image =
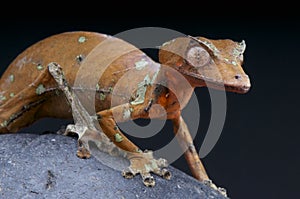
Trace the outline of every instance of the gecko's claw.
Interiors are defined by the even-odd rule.
[[[211,180],[205,180],[204,183],[206,185],[217,191],[223,195],[223,196],[227,197],[227,193],[226,189],[221,187],[217,187]]]
[[[90,151],[88,141],[89,143],[90,137],[87,135],[94,133],[86,127],[81,125],[75,125],[71,124],[67,126],[63,135],[67,135],[66,136],[73,134],[77,134],[78,136],[78,149],[76,154],[79,158],[83,159],[87,159],[91,157],[91,153]]]
[[[145,151],[147,152],[139,153],[128,153],[128,158],[130,161],[130,166],[124,170],[123,170],[122,174],[124,178],[130,179],[134,177],[135,175],[140,174],[143,180],[144,185],[148,187],[152,187],[155,186],[155,181],[151,173],[153,173],[163,178],[168,180],[171,178],[171,174],[165,167],[169,166],[168,165],[166,160],[161,158],[156,160],[153,156],[153,152],[151,151]]]

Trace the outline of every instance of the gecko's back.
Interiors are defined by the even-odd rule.
[[[77,31],[63,33],[51,36],[34,44],[18,55],[12,63],[8,67],[0,79],[0,123],[1,125],[0,132],[14,132],[21,128],[30,124],[42,117],[71,118],[72,116],[70,108],[63,95],[59,95],[56,83],[50,75],[48,71],[47,65],[53,61],[61,65],[66,77],[72,87],[77,77],[79,69],[84,65],[91,65],[88,70],[85,69],[80,71],[83,78],[83,89],[86,89],[86,85],[90,83],[93,75],[96,74],[105,67],[101,79],[92,85],[94,89],[92,93],[97,101],[96,106],[97,111],[109,108],[111,99],[112,89],[122,76],[131,69],[136,69],[137,65],[134,64],[142,60],[142,63],[149,63],[145,70],[135,70],[140,75],[132,75],[130,81],[123,80],[127,83],[120,86],[125,88],[120,90],[125,93],[120,95],[122,99],[115,99],[120,101],[129,100],[128,90],[133,91],[137,85],[140,77],[149,72],[147,69],[152,70],[151,65],[154,62],[141,51],[125,41],[103,34],[92,32]],[[107,45],[100,46],[97,51],[104,51],[110,54],[114,53],[114,48],[120,48],[128,51],[115,58],[107,67],[102,64],[109,61],[106,55],[99,53],[93,53],[99,45],[105,43],[104,41],[109,41]]]
[[[0,79],[0,83],[1,99],[0,104],[3,104],[13,96],[17,95],[21,91],[35,81],[41,73],[47,70],[47,64],[54,62],[60,63],[68,77],[74,77],[80,66],[80,62],[85,58],[83,56],[87,55],[97,44],[104,40],[107,36],[99,33],[79,32],[68,32],[49,37],[31,46],[17,56],[13,62],[9,66]]]

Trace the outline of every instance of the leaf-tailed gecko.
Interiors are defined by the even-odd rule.
[[[188,102],[195,87],[209,86],[216,89],[223,88],[230,92],[245,93],[250,89],[250,82],[249,78],[242,68],[245,45],[244,41],[239,43],[228,39],[224,40],[212,40],[202,37],[179,37],[163,44],[159,52],[159,63],[155,62],[143,52],[132,45],[120,39],[103,34],[92,32],[77,31],[58,34],[44,39],[31,46],[20,54],[16,58],[9,66],[0,79],[0,133],[9,133],[16,132],[43,117],[68,118],[73,118],[75,124],[69,125],[66,130],[66,135],[70,132],[78,133],[78,148],[77,155],[82,158],[90,157],[88,140],[98,141],[108,151],[117,148],[120,154],[125,155],[130,161],[130,166],[123,171],[123,177],[130,178],[140,173],[146,186],[155,186],[155,181],[150,172],[152,172],[169,180],[172,175],[166,168],[168,163],[163,159],[155,159],[150,151],[142,151],[124,135],[116,123],[141,118],[161,118],[163,113],[173,124],[173,129],[184,152],[188,164],[194,177],[203,182],[210,182],[209,178],[195,148],[187,126],[181,115],[181,111]],[[185,87],[177,77],[175,72],[180,73],[189,83],[190,87]],[[87,99],[93,100],[95,106],[87,108],[81,104]],[[82,97],[77,97],[76,92],[88,92]],[[162,114],[161,108],[157,108],[156,103],[165,109]],[[113,93],[117,84],[117,92]],[[100,77],[94,74],[102,74]],[[176,89],[176,94],[172,91]]]

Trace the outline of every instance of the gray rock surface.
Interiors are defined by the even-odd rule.
[[[112,158],[107,162],[103,163],[100,159],[106,156],[94,153],[91,159],[80,159],[76,157],[77,144],[75,138],[52,134],[39,135],[29,134],[8,134],[6,135],[0,135],[0,199],[13,198],[71,198],[118,198],[122,199],[143,198],[206,198],[225,199],[222,195],[171,166],[169,168],[172,174],[172,179],[168,181],[154,175],[156,182],[156,186],[152,188],[148,188],[143,185],[140,175],[130,180],[122,178],[119,168],[117,158]],[[109,166],[111,163],[115,168]]]

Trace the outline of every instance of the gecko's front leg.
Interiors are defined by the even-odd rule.
[[[126,154],[126,156],[130,162],[130,166],[121,173],[126,178],[132,178],[139,173],[142,176],[143,182],[146,186],[155,186],[155,181],[151,174],[152,173],[156,174],[166,179],[170,179],[171,175],[169,171],[164,167],[167,167],[167,161],[161,158],[156,160],[153,156],[152,151],[147,151],[143,152],[120,131],[115,120],[122,122],[129,120],[131,113],[132,118],[137,118],[143,114],[145,109],[148,105],[148,103],[133,106],[130,104],[125,104],[106,110],[97,113],[97,118],[90,116],[77,97],[69,86],[67,81],[60,66],[55,63],[48,64],[49,71],[59,86],[59,87],[64,93],[72,109],[73,118],[75,122],[75,125],[68,125],[65,134],[72,132],[78,134],[78,142],[79,146],[77,154],[81,158],[90,156],[90,153],[88,141],[93,141],[106,146],[97,148],[113,149],[117,149]],[[97,122],[98,119],[102,129],[106,136],[103,135],[95,126],[95,122]],[[104,152],[109,152],[109,150]]]
[[[184,151],[184,154],[193,176],[200,181],[218,191],[222,194],[222,195],[227,196],[226,190],[223,188],[218,187],[210,180],[200,159],[195,147],[193,143],[193,140],[188,129],[188,128],[179,112],[176,117],[172,119],[173,122],[174,132],[177,136],[179,144]]]
[[[147,107],[148,103],[137,105],[134,106],[128,103],[103,111],[97,113],[101,127],[103,131],[115,144],[117,146],[127,152],[127,157],[130,162],[130,166],[122,172],[123,177],[128,178],[133,178],[135,175],[140,174],[142,178],[145,185],[151,187],[155,185],[155,181],[151,173],[155,174],[169,180],[171,178],[171,174],[166,168],[168,165],[166,160],[161,158],[159,159],[154,159],[152,151],[145,150],[144,153],[124,135],[117,126],[116,121],[120,122],[124,122],[130,119],[130,115],[132,119],[137,118],[143,114],[146,107]]]
[[[185,154],[185,157],[189,166],[193,176],[200,181],[205,181],[209,180],[209,178],[201,161],[195,147],[193,143],[193,140],[191,136],[187,126],[179,112],[178,116],[173,119],[172,119],[174,131],[178,139],[178,141]]]
[[[69,85],[65,77],[61,67],[56,63],[51,63],[47,66],[50,73],[55,80],[58,86],[63,92],[69,104],[70,104],[74,121],[75,124],[69,124],[64,131],[63,135],[69,135],[70,133],[74,133],[78,135],[78,145],[77,156],[84,159],[86,158],[90,158],[91,155],[89,147],[89,141],[94,141],[98,145],[106,143],[107,146],[111,145],[110,141],[95,127],[95,122],[97,122],[96,118],[91,117],[84,107],[82,105],[80,101]],[[110,147],[106,147],[106,149]]]

